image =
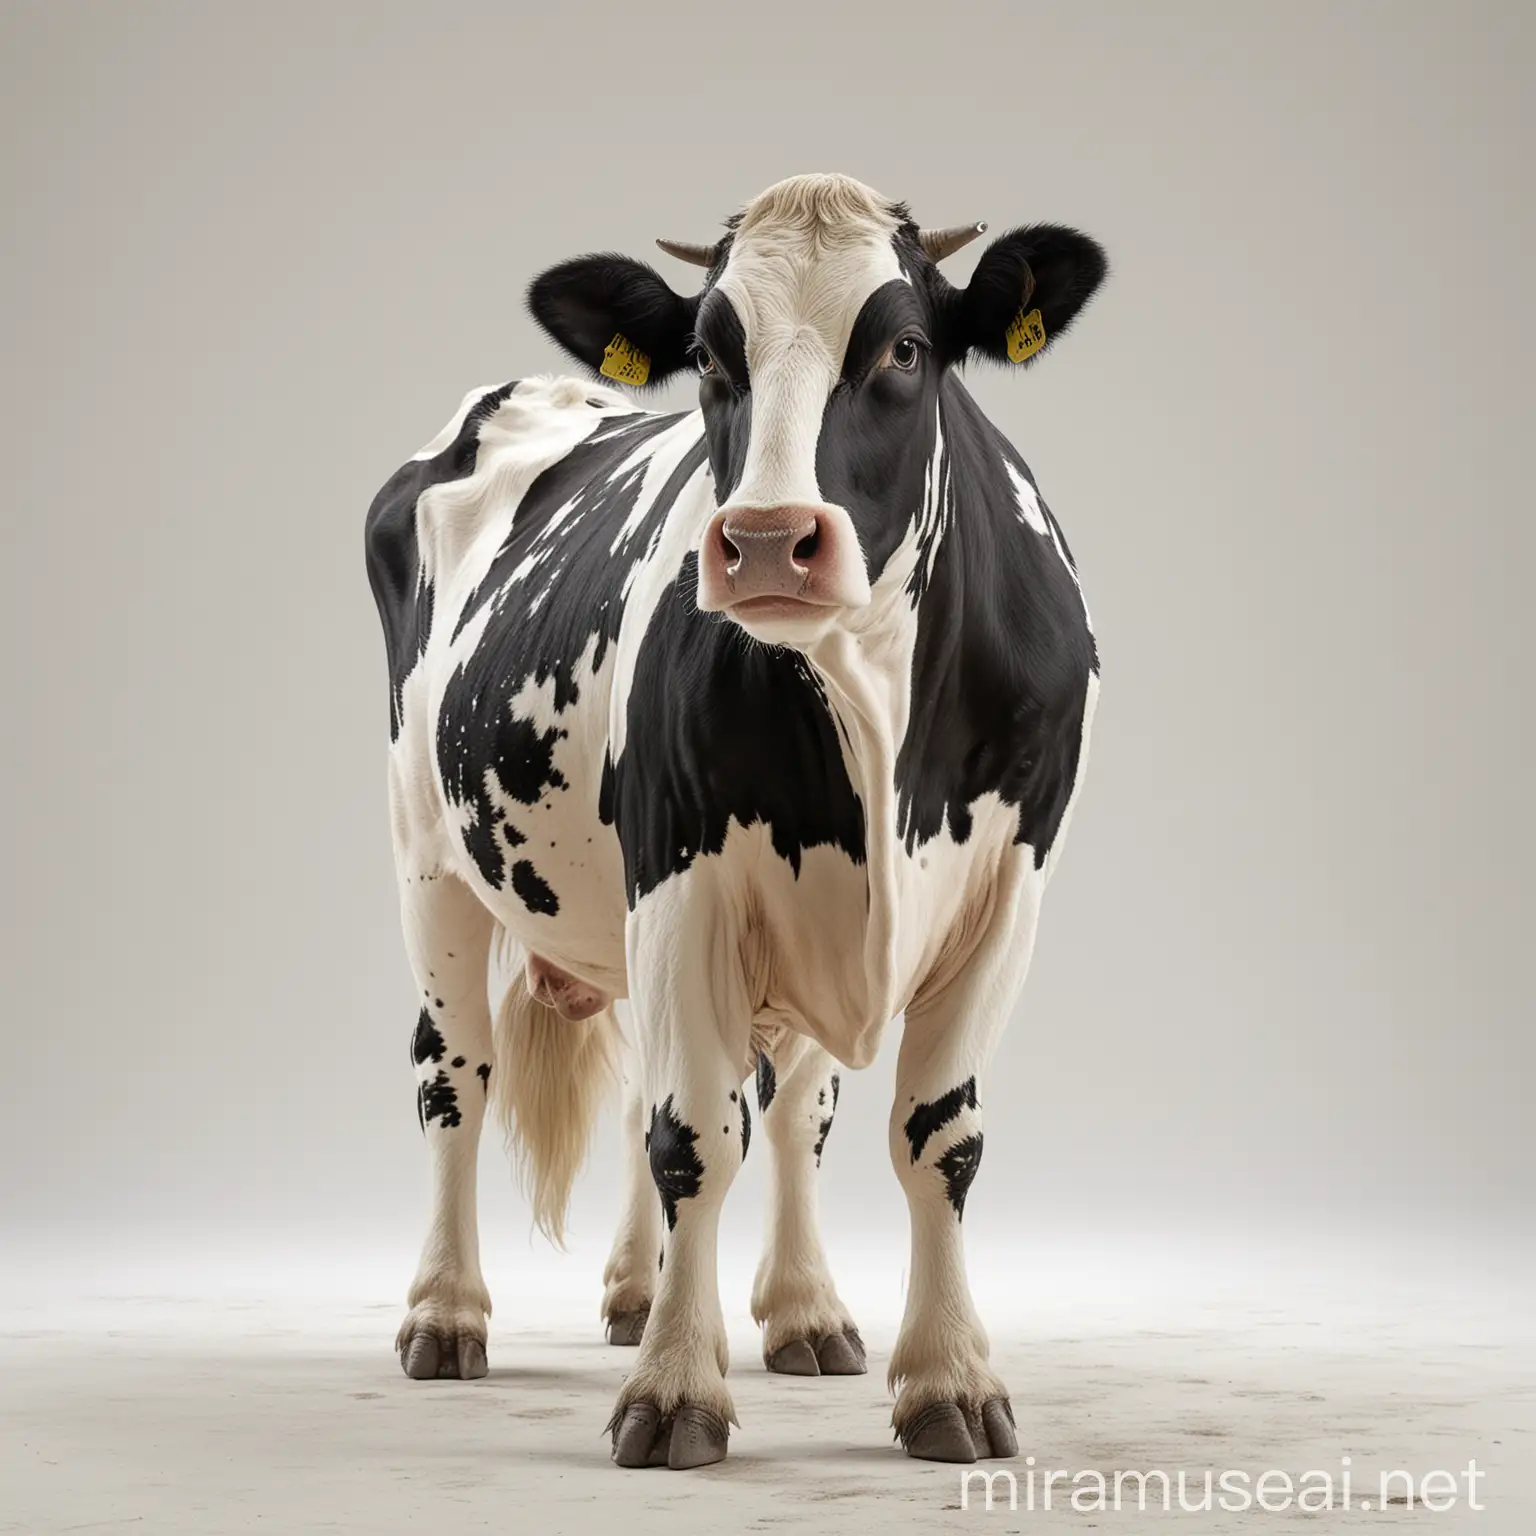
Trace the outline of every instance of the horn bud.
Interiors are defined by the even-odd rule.
[[[931,261],[936,263],[951,255],[984,233],[988,227],[984,221],[937,230],[920,230],[918,237],[920,245]]]
[[[719,250],[719,242],[709,245],[667,240],[658,238],[655,242],[657,246],[668,254],[684,262],[706,268],[712,267],[715,263]]]

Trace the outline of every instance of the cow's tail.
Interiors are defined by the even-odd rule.
[[[494,1020],[495,1064],[490,1083],[491,1105],[503,1129],[515,1174],[532,1206],[535,1223],[554,1243],[563,1245],[565,1219],[571,1189],[584,1161],[598,1112],[608,1087],[618,1081],[624,1043],[613,1005],[584,1021],[568,1021],[529,994],[520,954],[505,967],[507,986]],[[500,946],[509,960],[515,947],[503,936]]]

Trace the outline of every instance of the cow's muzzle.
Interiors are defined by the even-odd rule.
[[[726,506],[715,513],[707,528],[700,554],[698,602],[702,610],[731,612],[736,617],[771,616],[790,617],[803,610],[864,606],[870,595],[862,556],[851,522],[843,509],[826,505],[798,504],[767,506]]]

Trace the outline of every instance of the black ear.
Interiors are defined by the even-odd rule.
[[[699,298],[676,295],[653,267],[616,253],[600,253],[571,259],[544,272],[528,287],[527,304],[532,316],[558,345],[585,365],[621,382],[638,384],[659,383],[685,365]]]
[[[957,354],[975,350],[999,362],[1030,362],[1065,330],[1101,284],[1109,269],[1104,251],[1092,237],[1062,225],[1034,225],[1010,231],[993,242],[983,254],[968,285],[955,306],[959,333],[954,339]]]

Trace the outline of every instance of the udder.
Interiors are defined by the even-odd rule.
[[[610,999],[607,995],[530,951],[525,961],[525,980],[530,995],[568,1020],[584,1020],[600,1012],[609,1005]]]

